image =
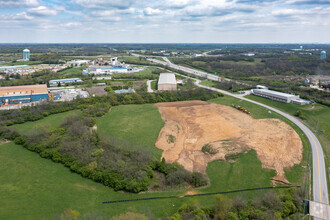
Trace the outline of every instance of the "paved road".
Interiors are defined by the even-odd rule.
[[[325,204],[329,204],[328,192],[327,183],[327,178],[325,168],[324,156],[322,147],[319,141],[312,131],[299,120],[297,118],[277,109],[255,101],[245,98],[241,95],[232,94],[232,93],[222,90],[211,87],[200,85],[200,79],[195,82],[197,86],[219,92],[224,94],[230,96],[244,100],[266,108],[279,114],[285,117],[291,121],[299,127],[304,133],[307,137],[310,143],[312,149],[313,167],[313,198],[314,202],[319,202]],[[150,61],[164,65],[166,65],[172,68],[190,73],[199,76],[205,76],[201,74],[207,74],[208,79],[219,81],[219,77],[214,75],[209,74],[189,68],[173,64],[166,58],[162,58],[167,62],[160,61],[155,59],[147,59]],[[327,210],[320,210],[322,219],[330,219],[330,216],[327,216]],[[209,75],[212,76],[209,79]]]
[[[152,90],[151,86],[151,82],[156,80],[148,80],[147,83],[147,89],[148,93],[152,93],[155,91],[153,90]]]

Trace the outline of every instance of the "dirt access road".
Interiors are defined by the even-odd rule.
[[[302,143],[298,134],[289,125],[278,119],[254,119],[248,115],[231,107],[217,104],[200,101],[186,101],[182,102],[162,103],[154,104],[158,108],[161,114],[165,124],[160,133],[155,146],[163,150],[162,156],[169,162],[177,162],[182,165],[188,170],[201,172],[205,173],[208,162],[220,159],[225,160],[227,156],[244,153],[251,149],[255,150],[264,168],[276,170],[277,176],[273,178],[278,181],[288,182],[285,177],[284,168],[288,168],[300,163],[302,159]],[[201,150],[204,146],[204,152]]]

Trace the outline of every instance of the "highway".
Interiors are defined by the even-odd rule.
[[[255,101],[245,98],[241,95],[233,94],[227,91],[222,90],[211,87],[200,85],[200,80],[195,79],[197,86],[218,92],[246,101],[253,103],[260,106],[264,107],[285,117],[291,121],[295,124],[301,129],[308,139],[310,143],[312,149],[313,171],[313,201],[328,205],[329,203],[327,183],[327,178],[324,157],[323,150],[321,145],[319,141],[313,132],[299,120],[295,117],[289,114],[277,109]],[[165,62],[160,60],[152,59],[148,59],[149,61],[168,66],[174,69],[180,70],[192,74],[199,76],[206,77],[211,80],[220,81],[219,77],[215,75],[209,74],[204,72],[181,66],[171,63],[165,56],[164,58]],[[329,213],[328,206],[323,206],[327,208],[323,208],[320,205],[319,215],[320,219],[330,219]],[[319,219],[318,217],[313,219]]]

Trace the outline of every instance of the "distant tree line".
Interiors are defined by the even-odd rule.
[[[255,62],[254,58],[241,55],[230,55],[218,57],[207,57],[185,58],[181,58],[173,59],[173,62],[177,64],[184,64],[212,73],[216,72],[229,78],[258,76],[271,75],[312,75],[317,74],[330,75],[330,69],[328,68],[330,64],[330,60],[322,61],[317,56],[303,55],[295,55],[281,54],[283,55],[260,56],[261,62]],[[231,62],[222,62],[224,61],[233,61]],[[240,62],[238,61],[246,61],[244,62]]]

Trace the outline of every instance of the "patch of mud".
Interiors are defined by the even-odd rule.
[[[290,126],[278,119],[254,119],[248,115],[230,107],[217,104],[200,101],[185,101],[183,102],[161,103],[154,104],[158,108],[165,123],[160,133],[156,143],[156,147],[163,150],[162,156],[169,162],[177,162],[183,165],[187,170],[205,173],[208,162],[220,159],[223,160],[229,160],[251,149],[255,149],[264,169],[265,168],[276,170],[277,175],[274,180],[288,183],[284,174],[284,168],[288,168],[300,163],[302,156],[302,143],[297,133]],[[201,150],[206,145],[212,146],[210,153]]]

